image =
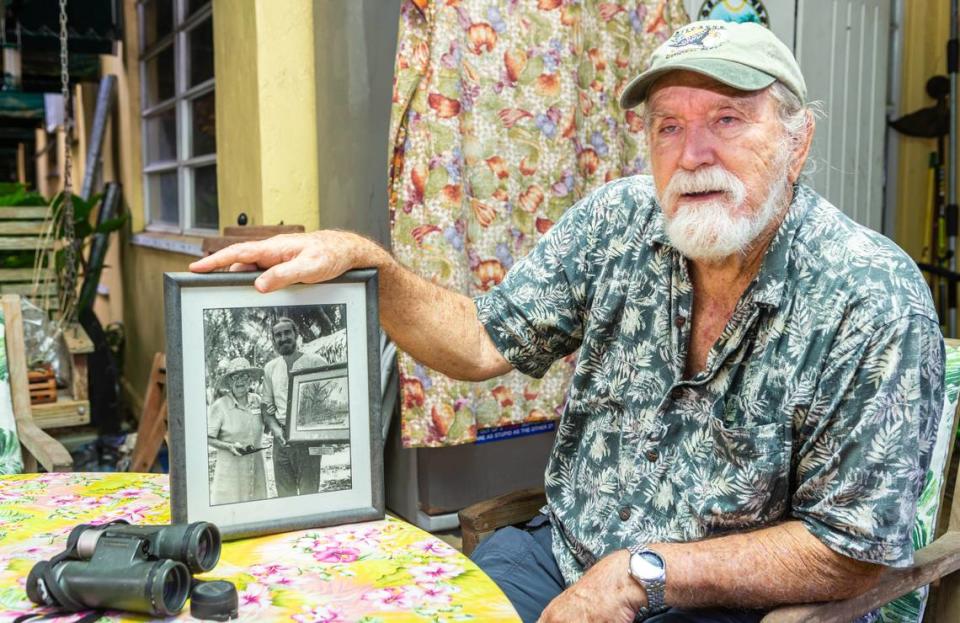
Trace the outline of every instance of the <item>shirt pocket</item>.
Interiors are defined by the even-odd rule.
[[[718,417],[710,417],[705,443],[712,445],[709,452],[701,453],[702,463],[690,470],[693,481],[687,489],[687,502],[695,524],[693,531],[697,537],[763,526],[779,520],[786,512],[788,486],[787,455],[785,445],[784,424],[780,422],[747,426],[728,426]]]

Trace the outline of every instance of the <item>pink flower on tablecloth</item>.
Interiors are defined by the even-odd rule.
[[[115,491],[112,495],[121,498],[137,498],[143,495],[144,493],[143,489],[133,488],[126,488]]]
[[[66,495],[58,495],[47,499],[47,502],[52,506],[59,506],[68,505],[78,500],[80,500],[80,496],[75,494],[68,494]]]
[[[239,607],[241,610],[245,609],[262,608],[270,603],[270,592],[267,586],[259,583],[249,583],[239,596]]]
[[[294,576],[300,576],[300,570],[296,568],[275,564],[269,564],[265,565],[255,565],[249,568],[249,572],[256,577],[259,581],[271,586],[288,586],[294,583]]]
[[[313,556],[318,562],[331,563],[347,563],[356,561],[360,556],[361,553],[359,549],[347,547],[333,547],[321,551],[315,552]]]
[[[319,606],[312,608],[304,607],[305,613],[293,615],[292,619],[298,623],[339,623],[348,621],[341,612],[336,609],[323,606]]]
[[[437,539],[427,539],[412,544],[411,547],[432,556],[451,556],[457,553],[452,546]]]
[[[419,584],[418,586],[422,592],[422,597],[423,601],[433,604],[449,604],[452,600],[451,595],[460,591],[459,587],[444,583],[434,583],[432,584]]]
[[[9,493],[4,491],[3,489],[0,489],[0,502],[8,500],[25,501],[24,498],[25,497],[22,492],[11,487]]]
[[[365,531],[346,531],[338,533],[333,536],[332,540],[339,544],[361,544],[372,548],[376,548],[380,545],[379,532],[374,530],[369,530]]]
[[[319,550],[330,546],[332,539],[327,535],[308,534],[296,540],[296,547],[311,550]]]
[[[419,581],[423,581],[434,582],[455,577],[463,573],[463,569],[455,565],[437,562],[423,566],[411,567],[407,570]]]
[[[413,607],[422,601],[423,591],[414,586],[405,586],[403,587],[389,587],[368,592],[361,598],[365,601],[369,602],[377,608],[385,610],[407,610]]]
[[[141,523],[146,519],[146,516],[155,510],[149,506],[140,505],[118,509],[118,514],[114,519],[122,519],[132,524]]]

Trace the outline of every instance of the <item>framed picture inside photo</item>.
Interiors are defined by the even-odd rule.
[[[210,521],[217,525],[225,539],[382,518],[384,513],[379,338],[376,270],[357,270],[323,284],[300,284],[263,295],[252,286],[258,273],[165,273],[168,402],[169,408],[171,514],[174,522]]]
[[[336,441],[349,442],[349,386],[346,366],[339,365],[291,371],[290,375],[289,390],[287,402],[289,412],[286,421],[286,438],[288,442]]]

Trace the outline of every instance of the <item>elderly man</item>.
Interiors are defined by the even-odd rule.
[[[322,366],[328,363],[321,357],[301,352],[298,347],[299,332],[294,321],[286,317],[280,317],[271,328],[273,345],[279,355],[264,365],[263,393],[261,412],[266,429],[273,435],[273,468],[278,497],[284,497],[314,493],[318,493],[321,476],[322,447],[299,443],[290,444],[285,441],[283,429],[288,413],[287,399],[290,372]]]
[[[554,360],[581,349],[546,475],[546,513],[521,529],[501,530],[477,550],[476,561],[500,584],[525,620],[568,621],[751,621],[776,604],[838,599],[869,589],[884,566],[904,566],[912,560],[910,533],[942,402],[943,345],[929,293],[913,262],[890,241],[853,223],[810,188],[797,183],[812,141],[814,125],[799,67],[788,49],[760,25],[698,22],[677,31],[653,56],[650,68],[626,87],[620,102],[627,108],[642,104],[653,176],[612,181],[572,207],[499,286],[475,301],[440,289],[407,272],[371,242],[344,232],[323,232],[237,245],[193,265],[193,270],[268,268],[256,283],[265,292],[293,283],[323,281],[356,266],[379,267],[381,319],[399,346],[431,367],[459,379],[486,379],[513,369],[541,376]]]

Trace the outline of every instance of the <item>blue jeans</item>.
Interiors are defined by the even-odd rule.
[[[503,590],[524,622],[535,622],[549,603],[567,588],[552,552],[552,539],[549,518],[545,515],[538,515],[522,528],[508,527],[501,529],[480,544],[470,557]],[[646,623],[752,623],[761,621],[764,612],[721,609],[687,609],[673,608],[665,612],[646,619]]]

